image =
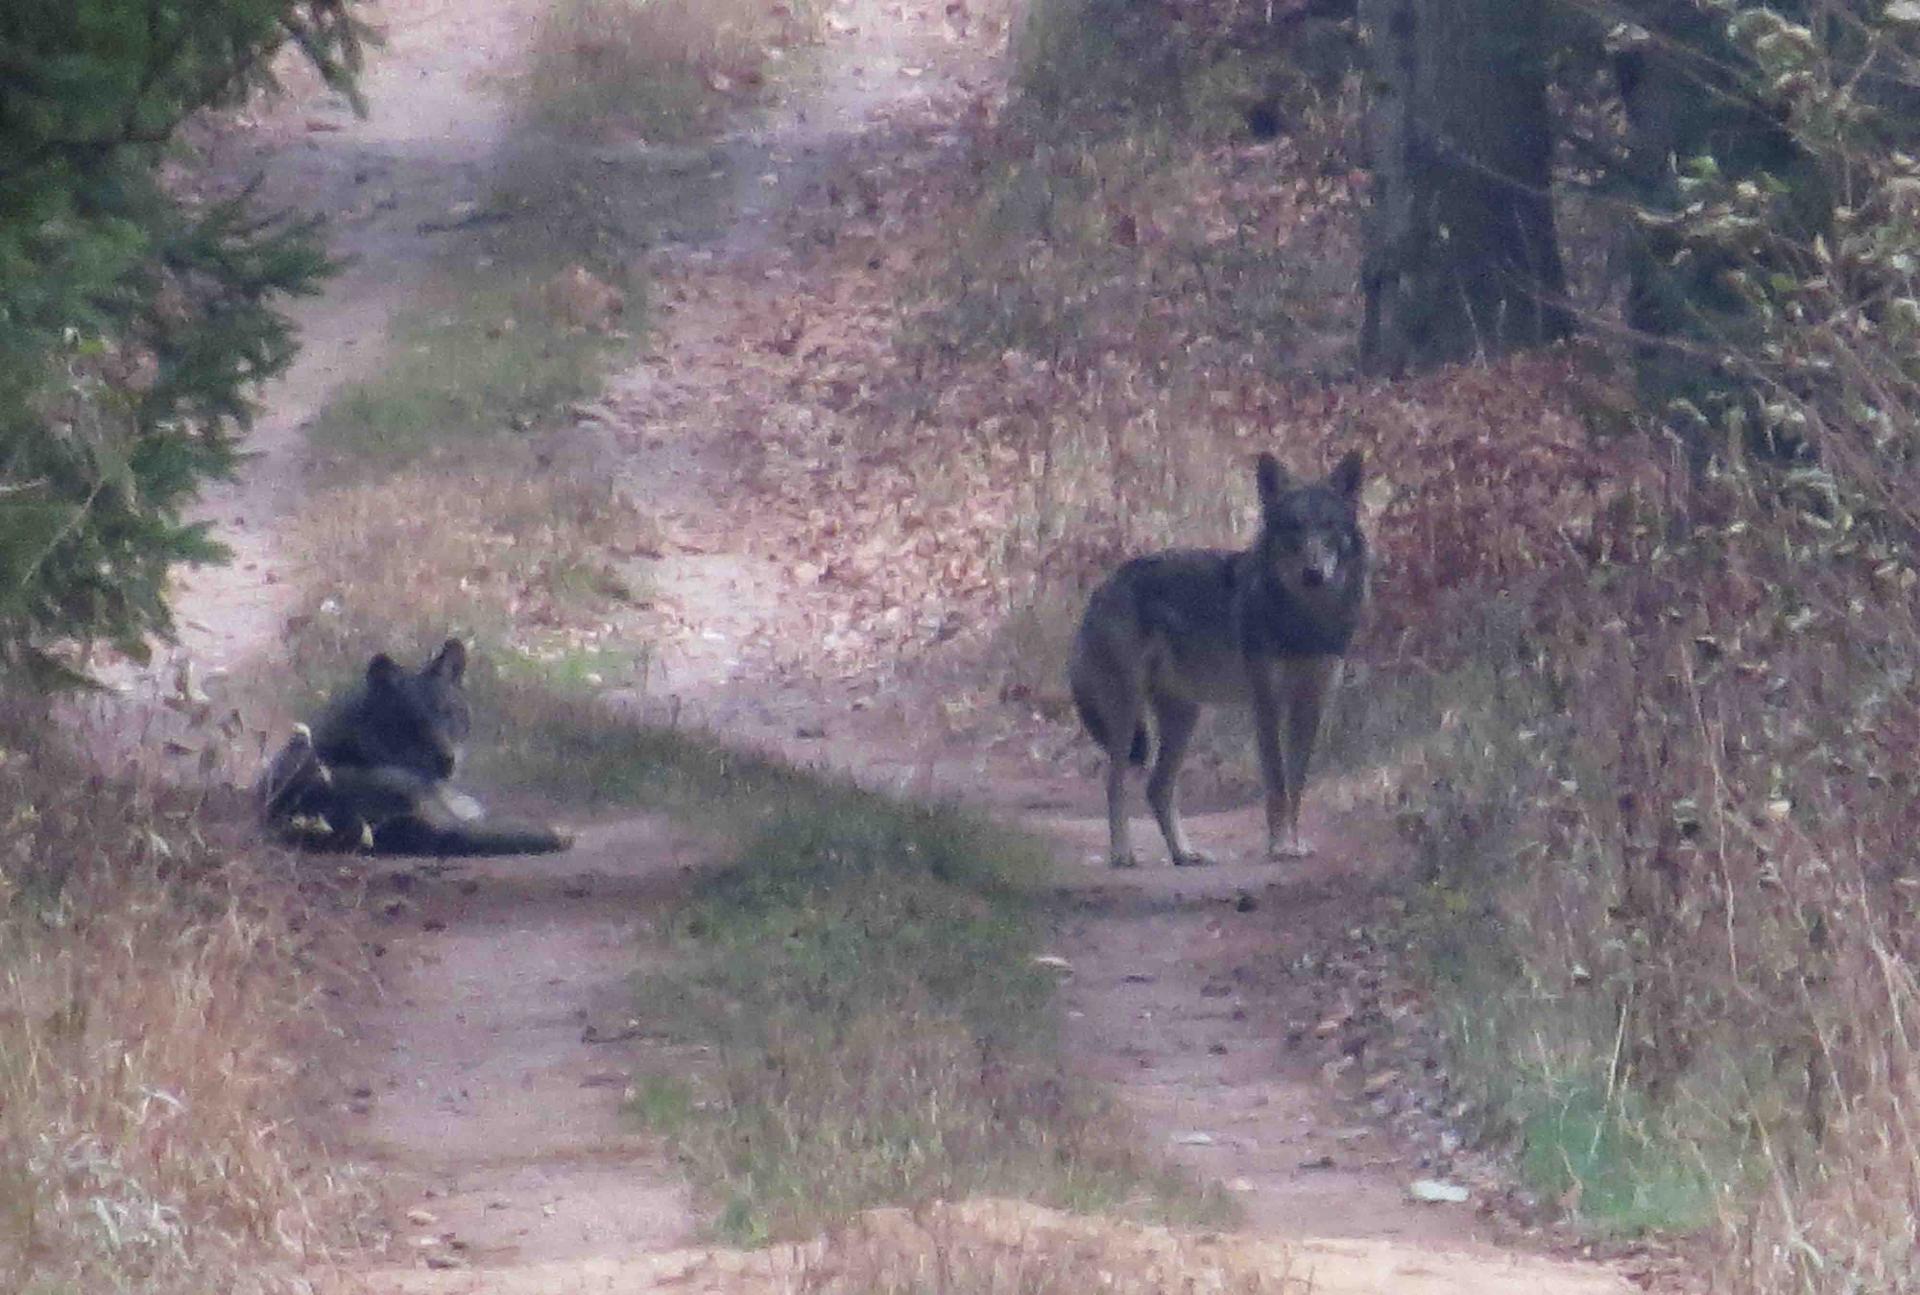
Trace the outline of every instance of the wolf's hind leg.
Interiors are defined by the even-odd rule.
[[[1158,731],[1159,751],[1147,784],[1146,797],[1157,821],[1174,866],[1191,866],[1211,864],[1212,858],[1192,848],[1185,835],[1177,806],[1177,776],[1198,721],[1201,708],[1192,701],[1158,694],[1153,700],[1156,727]]]

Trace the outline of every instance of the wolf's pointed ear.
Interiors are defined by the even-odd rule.
[[[383,652],[372,657],[367,667],[366,676],[369,685],[376,689],[391,688],[397,684],[403,672],[400,666],[390,657]]]
[[[1290,476],[1271,452],[1263,452],[1258,458],[1256,466],[1256,479],[1260,503],[1264,510],[1274,507],[1282,494],[1291,484]]]
[[[1363,475],[1363,462],[1361,452],[1356,449],[1347,452],[1329,475],[1328,482],[1331,488],[1350,502],[1358,498]]]
[[[459,684],[463,676],[467,658],[465,646],[460,640],[449,638],[426,668],[425,673],[445,679],[454,684]]]

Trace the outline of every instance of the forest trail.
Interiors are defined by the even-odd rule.
[[[1475,1205],[1415,1203],[1412,1180],[1465,1175],[1477,1197],[1491,1185],[1448,1149],[1423,1166],[1401,1127],[1360,1111],[1395,1110],[1394,1085],[1326,1064],[1323,978],[1309,969],[1394,859],[1392,835],[1361,787],[1328,785],[1314,794],[1318,857],[1301,866],[1257,862],[1256,811],[1242,804],[1192,815],[1195,833],[1228,861],[1204,873],[1154,866],[1117,874],[1099,864],[1103,823],[1096,780],[1018,739],[983,746],[945,721],[937,672],[861,657],[859,612],[824,582],[795,579],[794,559],[826,544],[803,515],[762,506],[760,488],[801,466],[764,454],[759,429],[807,417],[806,398],[754,371],[752,353],[785,333],[881,328],[886,317],[863,300],[792,323],[788,293],[814,275],[820,224],[883,202],[890,173],[962,164],[961,121],[996,92],[1004,43],[955,30],[954,7],[927,0],[836,4],[820,59],[761,117],[722,141],[735,198],[720,237],[652,252],[656,321],[645,358],[611,380],[601,404],[615,415],[608,468],[675,541],[651,569],[658,663],[648,691],[728,740],[851,772],[867,784],[921,797],[956,798],[1029,825],[1059,844],[1050,952],[1064,961],[1069,1043],[1077,1064],[1118,1092],[1148,1140],[1245,1201],[1247,1230],[1198,1238],[1002,1202],[963,1202],[911,1220],[883,1210],[853,1228],[870,1247],[912,1257],[965,1235],[991,1244],[1096,1246],[1175,1288],[1194,1275],[1258,1272],[1274,1291],[1586,1295],[1630,1289],[1611,1269],[1546,1257],[1539,1237],[1511,1249]],[[706,855],[697,840],[650,816],[592,825],[572,853],[542,859],[374,868],[365,879],[384,922],[378,982],[355,1004],[337,1056],[339,1155],[372,1171],[389,1203],[389,1244],[338,1276],[341,1290],[467,1292],[825,1289],[831,1263],[817,1246],[746,1254],[709,1249],[675,1166],[622,1112],[625,1077],[650,1043],[625,1028],[621,1005],[656,917]],[[301,426],[339,386],[378,368],[383,330],[445,241],[427,229],[485,196],[490,162],[509,127],[497,88],[515,73],[537,7],[526,0],[395,1],[367,81],[371,119],[300,103],[273,109],[250,138],[272,198],[328,213],[350,270],[297,312],[307,348],[292,373],[268,393],[247,472],[206,506],[241,560],[194,576],[179,604],[186,652],[210,669],[274,652],[296,561],[279,530],[301,488]]]
[[[362,88],[371,110],[362,120],[343,97],[326,93],[301,65],[289,68],[291,94],[261,102],[210,148],[215,181],[226,187],[260,178],[259,206],[324,216],[329,252],[342,266],[321,295],[287,303],[299,334],[300,350],[291,368],[262,395],[260,412],[245,444],[251,457],[235,480],[210,487],[197,512],[235,552],[231,564],[187,573],[175,592],[181,651],[203,671],[229,670],[278,648],[297,587],[283,529],[298,501],[307,459],[302,430],[339,390],[378,373],[386,359],[387,327],[412,298],[448,242],[446,229],[488,196],[495,161],[509,129],[506,102],[486,81],[512,64],[527,43],[538,7],[512,1],[469,5],[442,0],[385,0],[378,21],[385,43],[371,50]]]

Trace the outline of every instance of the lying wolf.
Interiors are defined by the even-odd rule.
[[[1128,561],[1095,590],[1076,637],[1069,671],[1072,694],[1085,726],[1109,757],[1107,788],[1111,863],[1119,868],[1134,864],[1124,802],[1125,767],[1146,762],[1150,744],[1145,720],[1150,710],[1159,747],[1146,795],[1176,866],[1210,863],[1187,842],[1176,807],[1176,778],[1203,704],[1252,707],[1265,790],[1270,857],[1308,854],[1297,828],[1301,797],[1327,700],[1338,683],[1344,657],[1367,595],[1367,553],[1356,510],[1363,468],[1358,451],[1348,453],[1323,482],[1293,482],[1271,454],[1261,454],[1255,471],[1262,518],[1258,539],[1245,551],[1175,550]]]
[[[308,848],[438,856],[543,853],[568,849],[572,839],[550,827],[488,818],[479,803],[452,788],[449,783],[470,728],[470,711],[463,684],[466,650],[451,638],[419,672],[408,672],[383,653],[371,658],[363,681],[334,699],[311,725],[299,725],[255,786],[258,803],[267,828],[290,842]]]

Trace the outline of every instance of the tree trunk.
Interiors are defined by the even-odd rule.
[[[1477,355],[1488,356],[1558,340],[1571,331],[1550,190],[1551,149],[1540,0],[1360,0],[1374,86],[1369,128],[1373,190],[1363,274],[1366,310],[1361,343],[1362,368],[1387,374]]]

